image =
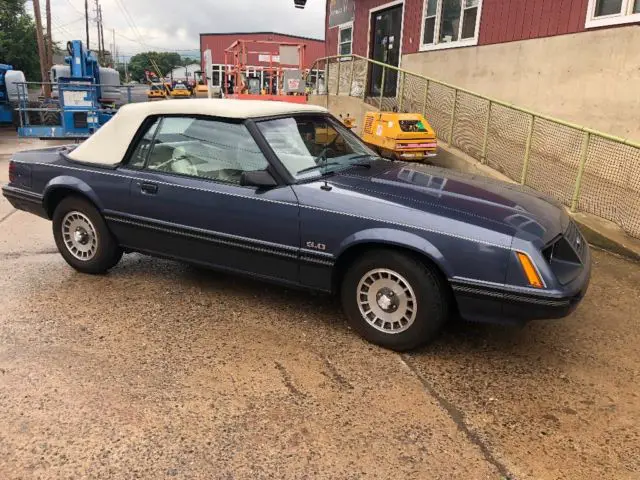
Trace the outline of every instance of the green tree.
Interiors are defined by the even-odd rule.
[[[144,52],[131,57],[128,67],[131,78],[138,80],[144,80],[144,71],[150,71],[162,76],[166,75],[170,70],[176,66],[183,65],[183,60],[178,53],[170,52]],[[158,66],[159,72],[156,72],[153,62]]]
[[[0,63],[12,64],[15,69],[23,71],[27,79],[31,81],[40,81],[39,61],[37,50],[35,22],[25,11],[25,0],[0,0]]]

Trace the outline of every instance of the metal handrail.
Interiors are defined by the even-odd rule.
[[[378,65],[384,68],[390,69],[419,78],[436,84],[441,85],[492,103],[493,104],[513,109],[522,113],[580,131],[594,135],[619,143],[640,149],[640,142],[638,142],[613,135],[588,127],[570,122],[525,108],[500,100],[465,89],[434,78],[419,74],[355,54],[349,55],[337,55],[318,58],[312,65],[311,70],[317,62],[327,61],[344,58],[346,59],[353,58],[364,60],[372,64]]]

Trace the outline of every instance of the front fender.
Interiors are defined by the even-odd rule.
[[[438,249],[434,245],[424,238],[411,232],[389,228],[372,228],[357,232],[344,239],[340,245],[337,254],[338,258],[350,248],[363,244],[372,244],[396,246],[406,248],[420,254],[425,255],[438,265],[447,278],[451,278],[454,274],[452,269],[449,263]]]
[[[55,197],[55,192],[62,190],[69,190],[80,194],[88,198],[97,206],[99,210],[103,209],[102,203],[93,189],[85,182],[75,177],[64,175],[51,179],[46,185],[43,192],[43,205],[48,210],[51,198]]]

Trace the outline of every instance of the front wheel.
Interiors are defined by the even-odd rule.
[[[450,296],[446,283],[439,273],[411,256],[392,250],[378,250],[369,252],[356,260],[350,267],[343,280],[341,290],[342,304],[350,324],[362,337],[375,344],[397,351],[404,351],[413,349],[423,345],[435,337],[449,316]]]
[[[68,264],[80,272],[94,274],[104,273],[118,263],[123,253],[117,244],[98,210],[89,201],[76,197],[68,197],[63,199],[55,209],[52,222],[54,238],[59,251]]]

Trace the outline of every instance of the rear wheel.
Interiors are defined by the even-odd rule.
[[[434,269],[401,252],[381,249],[369,252],[359,258],[352,264],[344,277],[341,290],[342,304],[351,326],[362,336],[369,341],[383,347],[398,351],[405,351],[419,347],[434,338],[449,316],[450,296],[446,283]]]
[[[97,209],[89,201],[76,197],[68,197],[63,199],[55,209],[53,217],[53,233],[59,251],[68,264],[80,272],[94,274],[104,273],[117,264],[122,256],[122,252]]]

